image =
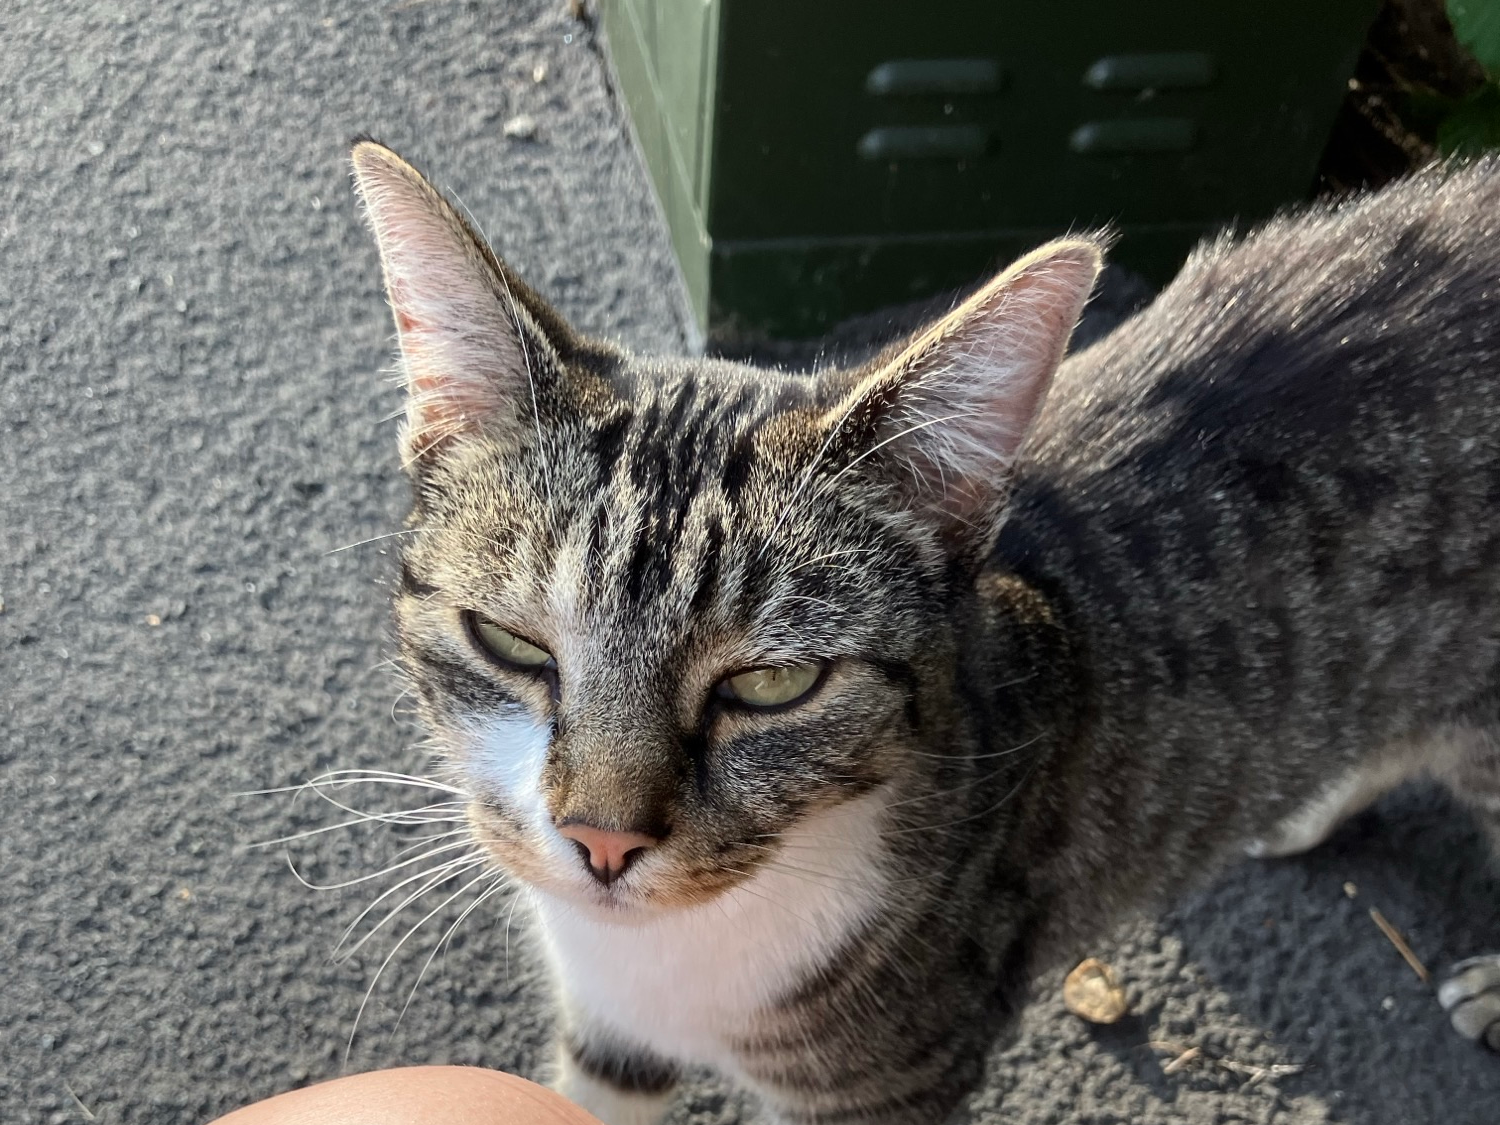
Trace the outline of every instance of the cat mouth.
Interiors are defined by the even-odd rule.
[[[548,878],[526,881],[538,889],[594,910],[615,922],[631,918],[642,920],[700,907],[717,899],[752,877],[753,871],[744,868],[684,864],[670,856],[660,855],[607,883],[597,880],[585,870],[575,874],[570,868],[560,872],[556,863],[543,863],[548,869]]]
[[[475,837],[497,867],[531,889],[616,922],[634,918],[642,921],[667,913],[703,906],[752,878],[766,859],[766,850],[749,845],[725,848],[713,859],[688,860],[665,851],[647,855],[607,882],[591,874],[586,859],[578,855],[572,842],[555,833],[526,826],[516,817],[487,803],[470,810]]]

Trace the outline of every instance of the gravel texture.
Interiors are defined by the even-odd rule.
[[[343,963],[330,957],[343,929],[388,882],[314,893],[294,879],[279,849],[248,845],[339,819],[313,800],[233,794],[292,783],[330,768],[422,769],[423,755],[384,661],[389,561],[379,536],[396,528],[406,499],[389,420],[400,398],[383,373],[391,337],[373,248],[357,221],[343,159],[349,136],[368,131],[427,163],[456,192],[511,261],[580,325],[646,350],[683,351],[690,337],[664,234],[611,94],[592,30],[557,0],[329,0],[213,5],[206,0],[7,2],[0,13],[0,822],[0,1122],[192,1123],[345,1068],[456,1061],[537,1073],[548,1026],[545,993],[520,920],[499,897],[472,913],[400,1012],[457,900],[394,953],[344,1055],[366,988],[416,913],[409,910]],[[1015,1041],[999,1050],[976,1119],[999,1122],[1494,1124],[1500,1117],[1500,1065],[1450,1034],[1435,1002],[1367,917],[1378,905],[1433,968],[1500,944],[1500,889],[1470,824],[1436,795],[1416,791],[1383,804],[1308,859],[1238,869],[1157,922],[1138,924],[1098,950],[1125,982],[1136,1015],[1095,1030],[1063,1012],[1056,981],[1045,982]],[[405,842],[386,829],[330,832],[290,847],[307,877],[333,882],[373,870]],[[683,1098],[676,1121],[727,1122],[754,1109],[707,1081]],[[1134,299],[1127,279],[1116,279],[1093,329]],[[1201,1049],[1176,1068],[1152,1040]],[[1261,1076],[1215,1062],[1301,1069]]]

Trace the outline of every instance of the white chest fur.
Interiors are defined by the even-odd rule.
[[[750,1026],[754,1014],[834,953],[844,938],[877,908],[883,879],[880,828],[883,795],[876,794],[812,816],[785,836],[781,853],[748,882],[701,906],[631,924],[606,922],[546,893],[533,892],[547,948],[569,1011],[582,1026],[602,1026],[665,1057],[686,1062],[708,1064],[733,1075],[737,1070],[729,1042]]]

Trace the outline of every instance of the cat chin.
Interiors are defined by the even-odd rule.
[[[568,916],[591,925],[634,929],[648,926],[675,912],[675,908],[653,905],[634,896],[626,897],[616,892],[593,894],[530,886],[529,891],[535,902],[545,907],[545,913],[550,917]]]

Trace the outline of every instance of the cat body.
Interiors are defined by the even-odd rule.
[[[417,493],[397,604],[403,656],[453,782],[470,794],[474,841],[526,887],[559,988],[561,1089],[614,1125],[655,1120],[684,1065],[710,1064],[756,1091],[780,1121],[941,1122],[979,1081],[987,1048],[1014,1016],[1030,978],[1101,936],[1113,921],[1200,882],[1246,848],[1275,852],[1314,842],[1340,814],[1424,770],[1446,777],[1500,831],[1500,164],[1432,171],[1384,191],[1203,247],[1155,303],[1096,346],[1061,360],[1101,256],[1089,239],[1055,243],[1022,260],[935,325],[857,369],[802,376],[707,360],[644,360],[576,335],[495,258],[430,185],[390,151],[366,141],[355,149],[356,177],[380,245],[411,394],[403,446]],[[1500,1041],[1500,962],[1477,961],[1444,997],[1462,1031]]]

